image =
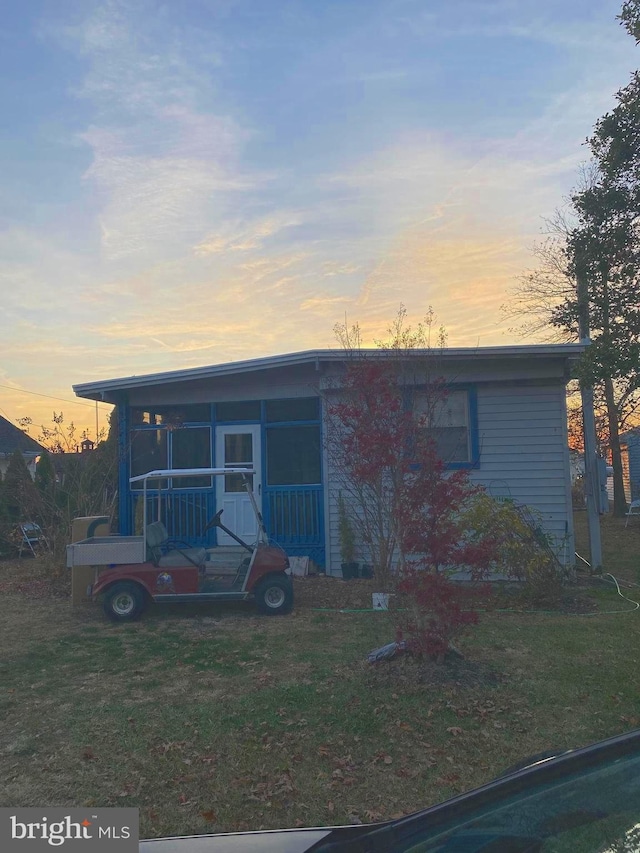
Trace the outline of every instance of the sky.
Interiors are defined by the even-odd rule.
[[[381,337],[402,302],[415,323],[432,305],[453,347],[521,343],[501,311],[521,273],[536,266],[532,250],[578,180],[578,170],[588,157],[584,139],[638,65],[638,48],[617,20],[619,0],[259,0],[8,0],[0,24],[0,413],[12,420],[30,415],[37,426],[63,410],[66,421],[96,431],[92,403],[75,401],[71,384],[336,345],[334,324],[358,321],[367,343]],[[111,408],[102,406],[100,426]]]

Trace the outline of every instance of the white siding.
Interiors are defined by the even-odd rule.
[[[573,562],[574,549],[570,483],[569,456],[566,437],[566,409],[564,385],[556,380],[553,384],[484,383],[477,385],[479,446],[480,450],[479,467],[470,470],[470,479],[499,496],[507,495],[538,512],[545,530],[555,538],[559,549],[559,556]],[[340,550],[338,532],[337,498],[338,490],[335,473],[331,471],[329,460],[327,529],[327,573],[340,574]]]

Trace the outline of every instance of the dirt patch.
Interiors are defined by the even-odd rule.
[[[598,604],[596,600],[587,594],[581,593],[569,594],[563,596],[560,602],[559,607],[560,612],[570,614],[580,614],[595,613],[598,609]]]
[[[451,655],[443,664],[422,661],[408,656],[381,662],[372,666],[372,670],[370,678],[371,684],[383,683],[387,685],[391,682],[396,683],[399,688],[418,684],[436,687],[456,686],[463,688],[486,687],[495,687],[505,681],[505,676],[494,668],[484,662]]]
[[[0,594],[17,594],[33,599],[58,598],[70,598],[70,573],[60,567],[49,555],[35,558],[27,557],[15,560],[5,560],[0,563]]]
[[[372,609],[372,593],[381,591],[375,580],[363,579],[358,579],[346,581],[338,578],[320,575],[316,576],[294,578],[295,603],[297,608],[308,609],[320,608],[333,609]]]

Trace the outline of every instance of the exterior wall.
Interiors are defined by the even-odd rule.
[[[567,446],[565,382],[556,380],[543,383],[490,382],[477,384],[477,407],[479,456],[477,464],[469,471],[471,480],[486,487],[489,493],[496,497],[510,497],[540,513],[543,527],[557,541],[559,557],[570,564],[574,560],[574,550],[569,450]],[[341,575],[337,503],[338,493],[335,472],[328,470],[327,545],[327,573]]]
[[[502,387],[494,383],[478,387],[478,417],[480,452],[479,467],[471,472],[471,479],[487,488],[490,495],[511,497],[518,503],[525,504],[539,513],[545,530],[552,535],[560,547],[559,556],[571,564],[574,558],[573,523],[572,518],[570,464],[566,430],[566,398],[564,384]]]

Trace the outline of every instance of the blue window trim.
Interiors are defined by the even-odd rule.
[[[478,420],[478,411],[477,388],[476,384],[460,383],[451,383],[449,387],[454,391],[467,391],[468,401],[470,460],[466,462],[451,462],[447,463],[447,468],[453,470],[467,469],[468,470],[480,468],[480,450]]]
[[[470,383],[447,383],[447,388],[452,392],[467,391],[468,415],[469,443],[470,459],[466,461],[452,462],[447,462],[445,467],[449,470],[471,470],[480,468],[480,449],[478,419],[477,385]],[[423,386],[416,385],[408,387],[405,391],[410,392]],[[410,400],[408,392],[405,396],[405,405],[410,406]]]

